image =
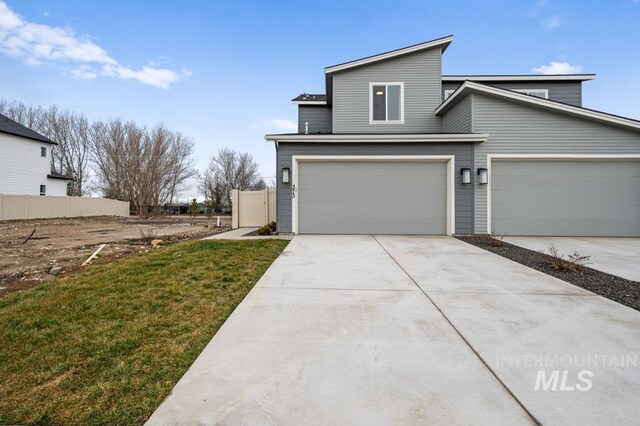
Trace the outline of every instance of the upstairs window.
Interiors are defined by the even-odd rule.
[[[548,99],[548,89],[513,89],[514,91],[525,94],[542,98],[547,99]]]
[[[46,194],[46,185],[40,185],[40,196],[45,196]]]
[[[386,123],[399,124],[403,124],[404,118],[404,84],[401,82],[395,82],[393,83],[370,83],[370,124]]]
[[[47,148],[45,147],[41,147],[41,157],[46,157],[47,155]]]

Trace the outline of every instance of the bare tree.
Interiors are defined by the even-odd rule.
[[[231,192],[233,189],[244,190],[258,190],[266,188],[266,184],[259,174],[258,165],[250,154],[246,153],[239,153],[231,149],[223,148],[211,159],[208,167],[200,177],[200,187],[205,196],[208,201],[215,201],[219,193],[222,197],[220,208],[230,208],[231,204]]]
[[[163,125],[159,125],[149,131],[132,123],[124,123],[120,120],[113,120],[105,124],[94,125],[94,158],[97,174],[102,185],[100,189],[105,195],[115,198],[128,200],[135,206],[137,211],[144,213],[146,208],[150,206],[156,208],[164,204],[172,203],[179,193],[185,181],[196,174],[191,156],[194,144],[192,140],[177,132],[170,131]]]
[[[163,123],[149,129],[119,119],[91,122],[84,116],[61,110],[54,105],[46,109],[0,99],[0,113],[44,135],[59,144],[52,150],[52,170],[75,178],[68,186],[68,195],[80,196],[88,194],[90,188],[94,188],[107,197],[131,202],[140,212],[148,206],[158,207],[164,204],[173,202],[184,188],[185,182],[196,174],[192,157],[194,141],[181,133],[169,130]],[[250,174],[251,162],[245,159],[242,168]],[[92,169],[96,173],[93,183],[91,173]]]

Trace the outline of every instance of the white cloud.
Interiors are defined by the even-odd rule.
[[[552,30],[564,25],[565,22],[563,18],[559,15],[555,15],[550,17],[543,20],[543,25],[544,29],[548,30]]]
[[[98,75],[97,71],[92,67],[88,65],[81,65],[76,68],[72,69],[70,72],[73,77],[80,79],[95,79]]]
[[[569,74],[580,73],[585,69],[580,65],[572,65],[566,62],[550,62],[550,64],[534,68],[532,71],[543,74]]]
[[[156,87],[167,89],[174,83],[188,76],[190,72],[169,70],[152,65],[145,66],[139,70],[135,70],[120,64],[101,47],[92,41],[89,37],[76,35],[72,29],[67,27],[56,27],[29,22],[12,11],[4,2],[0,0],[0,52],[8,56],[22,60],[26,65],[35,66],[45,63],[73,63],[77,65],[69,72],[73,77],[84,79],[90,79],[100,76],[105,76],[128,80],[133,80]]]
[[[265,119],[260,122],[261,126],[266,129],[272,129],[282,131],[293,131],[297,130],[297,124],[291,120],[281,119]]]
[[[265,119],[253,124],[249,127],[269,131],[297,131],[298,127],[297,124],[293,121],[285,119]]]

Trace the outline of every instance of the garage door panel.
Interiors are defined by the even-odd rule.
[[[304,184],[306,190],[345,190],[345,182],[349,182],[349,189],[354,190],[364,190],[371,189],[373,185],[380,190],[395,190],[399,188],[405,187],[408,178],[415,179],[415,182],[411,185],[411,189],[437,190],[446,184],[446,178],[439,176],[421,176],[379,176],[375,177],[351,176],[330,176],[323,178],[319,176],[310,177],[306,176],[300,180],[300,184]]]
[[[500,221],[501,228],[494,230],[499,233],[505,233],[499,229],[529,229],[534,226],[538,233],[534,235],[545,236],[562,236],[566,235],[567,229],[571,229],[575,236],[609,236],[611,235],[598,235],[598,232],[594,235],[594,229],[596,230],[605,228],[614,235],[623,236],[630,228],[634,226],[634,221],[630,220],[617,221],[613,224],[608,220],[589,220],[559,219],[552,222],[544,220],[532,220],[504,219]],[[523,235],[514,233],[509,235]]]
[[[608,160],[570,161],[527,160],[509,161],[493,161],[492,168],[492,197],[491,201],[492,217],[492,231],[514,235],[612,236],[640,236],[640,161],[631,160],[617,161]]]
[[[609,176],[576,176],[554,175],[537,176],[533,175],[525,176],[518,175],[514,176],[503,175],[504,179],[500,179],[501,176],[494,175],[495,182],[494,189],[499,190],[503,189],[507,190],[515,187],[535,190],[536,188],[545,187],[551,185],[557,190],[573,190],[577,188],[604,190],[613,190],[629,182],[629,176],[619,176],[615,177]]]
[[[304,194],[300,190],[300,203],[313,203],[317,204],[326,203],[355,204],[370,204],[372,199],[376,200],[377,204],[395,204],[400,203],[404,204],[425,203],[444,201],[444,198],[438,199],[431,198],[427,201],[426,197],[418,195],[415,192],[421,190],[426,193],[435,191],[424,188],[415,188],[417,189],[378,190],[380,191],[369,189],[363,190],[355,189],[311,190],[305,190]]]
[[[298,232],[305,233],[428,234],[445,234],[447,222],[447,167],[445,162],[373,162],[337,161],[333,162],[300,162],[298,174]]]
[[[354,205],[347,205],[339,203],[325,204],[315,204],[311,203],[306,205],[304,211],[299,214],[299,219],[303,222],[305,218],[313,217],[341,218],[355,218],[366,217],[391,218],[400,219],[410,217],[416,217],[415,212],[419,211],[422,218],[431,219],[435,219],[442,218],[441,210],[446,208],[446,203],[435,203],[431,204],[423,203],[417,203],[412,205],[413,208],[406,208],[398,209],[397,205],[391,204],[379,204],[377,208],[373,209],[366,205],[362,206]],[[339,217],[336,211],[339,210]]]
[[[614,203],[618,205],[640,206],[640,194],[629,190],[600,190],[578,189],[573,191],[567,190],[562,190],[548,191],[537,188],[534,190],[515,190],[503,191],[497,190],[498,197],[495,201],[495,206],[506,205],[520,205],[529,206],[532,198],[536,200],[538,205],[548,205],[555,206],[559,205],[596,206],[608,205]]]

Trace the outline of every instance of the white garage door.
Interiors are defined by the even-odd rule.
[[[447,164],[443,162],[391,162],[336,161],[332,162],[300,162],[298,173],[298,233],[339,234],[446,234],[447,226]]]
[[[492,229],[499,233],[514,235],[565,236],[640,236],[640,161],[591,160],[587,161],[537,160],[497,161],[492,162],[492,196],[491,201]]]

